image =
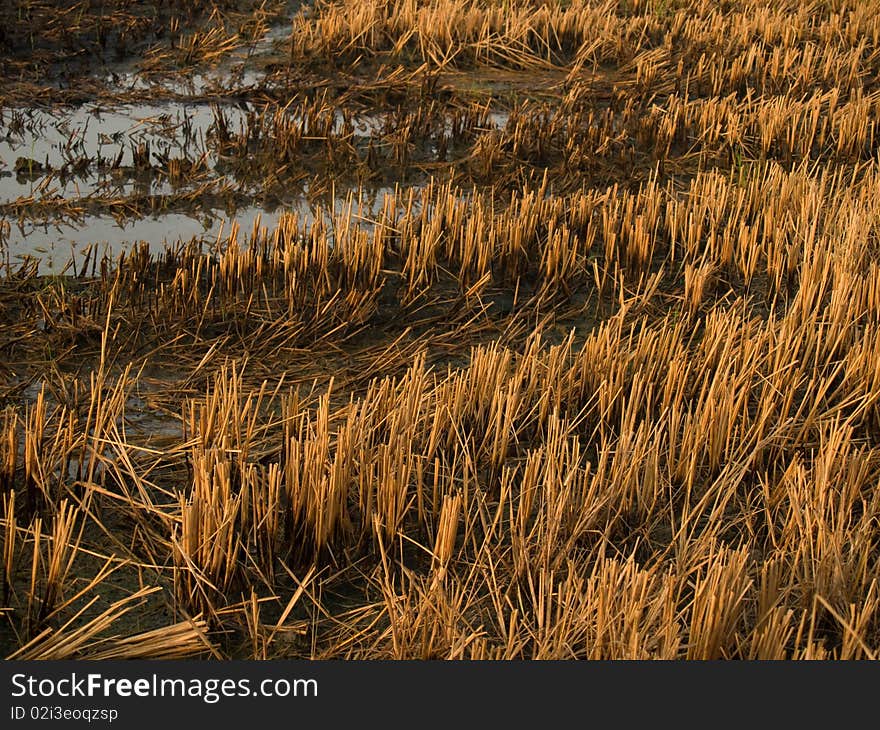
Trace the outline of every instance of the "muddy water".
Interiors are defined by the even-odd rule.
[[[152,104],[135,104],[112,107],[92,105],[66,110],[5,110],[0,117],[0,204],[9,207],[9,215],[0,218],[0,254],[11,265],[29,256],[40,258],[40,270],[45,273],[60,273],[93,245],[113,256],[136,242],[147,241],[157,253],[168,243],[193,239],[215,239],[235,221],[242,231],[250,231],[256,221],[271,228],[283,211],[294,211],[307,220],[317,215],[316,208],[323,207],[326,215],[329,205],[309,204],[304,195],[285,202],[285,207],[268,210],[248,206],[228,214],[225,210],[209,209],[187,214],[176,212],[137,218],[118,218],[87,213],[89,203],[98,197],[120,199],[132,196],[159,196],[182,192],[207,180],[226,181],[206,140],[220,113],[233,131],[245,125],[246,111],[236,106],[177,101]],[[174,158],[202,161],[205,174],[191,182],[173,186],[150,170],[141,176],[133,172],[137,156],[148,150],[152,160]],[[28,204],[67,202],[86,214],[31,218]],[[379,129],[383,120],[378,116],[363,116],[353,121],[355,135],[368,136]],[[350,192],[343,189],[333,207],[340,211]],[[371,200],[381,200],[381,190],[372,192]],[[336,124],[340,130],[344,121],[340,114]]]
[[[231,89],[245,90],[261,83],[264,75],[255,60],[281,52],[291,29],[287,22],[270,29],[260,41],[233,51],[211,68],[178,77],[149,76],[134,62],[107,70],[105,82],[112,91],[161,90],[163,101],[107,105],[89,104],[74,108],[42,109],[0,109],[0,252],[0,260],[12,266],[28,258],[39,258],[39,271],[48,274],[77,272],[87,253],[113,256],[144,240],[158,254],[169,244],[196,239],[212,242],[227,234],[234,222],[246,237],[256,224],[272,229],[283,212],[296,212],[304,222],[346,209],[352,190],[338,190],[336,200],[310,201],[305,194],[292,193],[283,206],[269,209],[247,204],[235,210],[212,208],[203,200],[197,210],[118,218],[93,211],[108,209],[101,201],[154,198],[184,193],[207,182],[230,185],[246,199],[258,199],[257,190],[249,190],[224,174],[224,165],[214,152],[211,137],[221,115],[228,130],[243,130],[247,124],[248,104],[207,101],[220,98]],[[388,120],[386,114],[362,114],[350,119],[355,137],[365,139],[382,134]],[[383,195],[391,189],[355,193],[354,210],[360,206],[364,225],[383,208]],[[165,162],[176,159],[198,164],[200,173],[172,185],[160,170]],[[488,127],[499,129],[507,123],[507,113],[494,111],[488,115]],[[346,120],[337,112],[334,131],[341,132]]]
[[[394,191],[383,187],[369,191],[336,190],[336,200],[313,201],[304,192],[284,200],[284,206],[268,209],[251,205],[232,210],[207,207],[204,203],[192,211],[159,213],[142,217],[114,217],[90,212],[90,204],[100,200],[174,195],[209,181],[231,185],[247,197],[258,193],[223,175],[223,164],[205,143],[220,112],[233,130],[244,126],[247,112],[236,106],[176,101],[113,107],[86,106],[66,111],[19,111],[0,120],[0,206],[6,206],[7,215],[0,214],[0,259],[13,266],[29,257],[39,259],[41,274],[75,273],[88,250],[113,257],[137,243],[147,241],[152,251],[159,253],[169,244],[195,239],[214,241],[229,231],[233,221],[246,236],[256,224],[272,229],[283,212],[295,212],[305,221],[343,211],[351,201],[355,211],[360,205],[365,224],[384,208],[384,194]],[[147,149],[153,158],[199,160],[204,172],[191,181],[173,185],[151,168],[140,174],[135,171],[136,156]],[[365,138],[380,133],[385,121],[384,115],[362,115],[351,120],[355,136]],[[488,123],[498,129],[506,123],[506,115],[493,113]],[[345,121],[340,113],[335,123],[339,132]]]
[[[40,223],[28,222],[15,223],[6,236],[7,259],[13,267],[27,257],[40,257],[40,273],[61,274],[71,263],[74,271],[91,247],[95,247],[99,257],[103,254],[114,257],[138,242],[147,241],[153,253],[160,253],[167,244],[182,240],[215,238],[221,233],[223,224],[229,229],[229,222],[218,218],[205,219],[175,213],[158,216],[123,220],[118,221],[110,216],[86,216],[79,222]],[[236,219],[246,231],[261,214],[265,225],[272,224],[272,215],[261,211],[243,211]]]
[[[273,56],[289,42],[292,23],[282,23],[269,28],[263,37],[253,43],[247,44],[228,53],[212,68],[176,77],[146,74],[140,61],[134,60],[118,64],[97,76],[111,89],[122,92],[160,90],[184,96],[201,96],[224,93],[233,88],[240,90],[256,87],[263,81],[265,75],[260,66],[261,59]]]
[[[234,130],[244,128],[247,111],[236,105],[211,105],[203,103],[169,102],[160,104],[136,104],[113,107],[89,105],[67,111],[20,110],[0,112],[0,205],[31,198],[39,199],[48,197],[79,198],[99,192],[119,195],[146,194],[171,194],[172,186],[157,180],[131,180],[120,177],[120,172],[130,170],[137,162],[136,155],[147,153],[151,162],[163,159],[203,160],[211,172],[218,162],[205,141],[222,113],[227,128]],[[383,118],[379,115],[362,115],[353,120],[354,134],[367,138],[382,128]],[[340,112],[336,117],[335,132],[341,131],[345,122]]]
[[[10,265],[26,257],[38,257],[43,273],[59,273],[92,246],[114,256],[135,242],[147,241],[157,253],[168,243],[195,238],[214,239],[235,221],[246,232],[257,222],[271,227],[283,211],[245,208],[226,216],[224,211],[209,210],[187,215],[177,212],[140,218],[117,219],[108,215],[81,215],[95,197],[122,199],[132,196],[161,196],[179,193],[208,179],[221,179],[205,140],[221,108],[197,99],[214,91],[255,86],[263,79],[258,58],[274,54],[290,33],[289,21],[270,28],[260,40],[231,52],[213,67],[198,73],[173,78],[148,76],[137,61],[119,64],[102,73],[110,91],[159,90],[180,96],[178,101],[107,106],[88,104],[77,108],[41,109],[0,109],[0,205],[7,207],[7,214],[0,216],[0,256]],[[136,175],[137,155],[153,164],[164,158],[202,161],[206,174],[195,181],[174,186],[151,170]],[[49,202],[69,203],[81,213],[76,216],[30,218],[29,205]],[[231,130],[244,124],[245,109],[232,104],[223,104],[222,113]],[[295,200],[285,209],[311,215],[311,207],[303,200]]]
[[[37,223],[32,221],[12,221],[0,234],[0,250],[7,265],[15,268],[28,258],[39,258],[39,272],[46,274],[76,273],[80,271],[88,253],[90,261],[105,254],[113,259],[139,242],[147,242],[152,253],[161,253],[167,245],[194,239],[212,243],[227,237],[235,223],[240,231],[240,240],[248,237],[255,227],[273,230],[282,214],[295,213],[304,224],[331,216],[330,203],[310,200],[305,195],[287,204],[270,210],[253,206],[241,208],[228,215],[219,211],[210,211],[203,217],[178,213],[169,213],[148,217],[118,220],[109,216],[89,215],[76,222]],[[340,214],[348,210],[348,205],[365,226],[384,209],[385,196],[395,193],[390,187],[381,189],[340,194],[334,199],[332,214]]]
[[[165,157],[195,159],[206,153],[205,137],[215,123],[215,107],[205,104],[170,103],[129,105],[112,108],[89,104],[75,109],[49,112],[38,110],[8,110],[0,115],[0,204],[11,202],[23,197],[57,194],[65,197],[86,195],[94,191],[102,181],[111,180],[118,171],[136,165],[136,154],[148,152],[152,161]],[[245,111],[230,105],[222,112],[234,129],[243,122]],[[46,184],[46,176],[53,178]]]
[[[176,103],[108,108],[92,105],[61,111],[20,110],[6,111],[0,123],[0,206],[62,199],[81,209],[93,195],[121,199],[134,195],[145,196],[168,195],[176,190],[166,180],[150,175],[138,178],[122,172],[135,165],[137,154],[147,150],[153,156],[194,160],[205,154],[205,137],[214,121],[214,112],[209,105]],[[89,244],[105,245],[113,255],[131,242],[145,240],[160,250],[165,241],[210,234],[217,221],[171,213],[160,217],[120,220],[107,216],[87,215],[76,220],[37,220],[10,215],[0,222],[0,248],[9,262],[28,256],[41,257],[41,271],[58,274],[73,256]],[[223,111],[234,120],[236,108]]]

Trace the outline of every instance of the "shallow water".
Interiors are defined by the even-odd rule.
[[[157,253],[168,243],[194,238],[214,238],[234,220],[247,232],[258,218],[265,225],[274,225],[283,210],[293,210],[308,217],[314,212],[304,196],[285,201],[285,207],[269,210],[248,206],[228,215],[225,210],[211,209],[184,213],[174,212],[121,220],[109,215],[88,214],[89,203],[99,197],[106,199],[169,195],[185,191],[208,180],[222,182],[227,179],[218,169],[218,158],[211,154],[205,139],[220,112],[233,131],[245,124],[246,111],[236,106],[175,101],[110,107],[95,105],[63,110],[6,110],[0,117],[0,205],[7,205],[10,214],[0,218],[0,251],[11,264],[28,256],[42,258],[40,272],[57,274],[93,244],[114,256],[134,243],[146,240]],[[133,170],[137,148],[149,147],[150,155],[204,161],[203,175],[175,187],[151,168],[140,174]],[[51,205],[42,209],[40,221],[28,217],[27,204],[69,202],[86,214],[72,220],[70,215],[53,214]],[[378,130],[384,121],[376,114],[353,119],[355,134],[367,136]],[[342,190],[334,207],[344,205],[349,191]],[[336,120],[337,129],[343,126],[342,114]]]
[[[152,161],[163,158],[197,159],[207,153],[205,138],[215,121],[215,107],[209,104],[176,102],[157,104],[139,104],[110,107],[92,104],[72,109],[49,112],[41,110],[18,110],[0,113],[0,204],[11,202],[23,197],[42,194],[61,185],[57,195],[80,197],[94,192],[101,182],[112,177],[114,171],[135,166],[137,150],[148,150]],[[244,110],[232,105],[224,106],[223,113],[228,121],[236,127],[246,118]],[[41,188],[43,180],[50,171],[54,178]]]
[[[106,83],[109,89],[121,92],[161,90],[185,96],[201,96],[224,92],[231,88],[244,89],[253,88],[261,83],[265,75],[256,62],[262,57],[270,56],[290,38],[291,22],[286,22],[270,27],[260,39],[232,51],[225,56],[212,69],[171,77],[161,75],[153,76],[143,71],[139,61],[135,60],[120,63],[97,74],[97,78]]]
[[[105,70],[108,88],[123,91],[160,89],[179,98],[144,103],[91,104],[53,109],[0,109],[0,215],[0,260],[12,266],[28,258],[39,258],[39,272],[46,274],[77,271],[89,251],[91,261],[103,254],[115,257],[136,243],[148,242],[151,251],[159,253],[169,244],[196,239],[212,242],[227,234],[234,222],[246,237],[256,224],[272,228],[284,212],[296,212],[304,222],[345,209],[351,190],[338,190],[334,201],[311,202],[304,193],[285,196],[284,205],[269,210],[253,204],[234,210],[211,208],[219,203],[202,200],[188,212],[172,211],[139,217],[118,218],[95,210],[107,210],[106,201],[182,194],[205,183],[232,184],[245,198],[258,199],[257,190],[246,188],[225,175],[226,167],[212,149],[211,134],[221,114],[229,132],[243,131],[247,123],[248,103],[210,100],[231,89],[246,89],[262,83],[264,75],[255,59],[279,53],[290,32],[289,22],[271,27],[261,40],[233,51],[211,69],[172,78],[144,74],[134,62]],[[388,131],[389,113],[370,113],[349,117],[355,137],[364,140]],[[388,187],[359,193],[363,226],[383,209],[383,193],[393,193]],[[164,161],[175,159],[198,163],[199,173],[172,186],[163,170]],[[488,127],[501,128],[507,123],[507,113],[493,110],[487,117]],[[333,132],[341,134],[346,119],[336,111]],[[287,112],[296,117],[298,109]]]
[[[99,258],[104,254],[114,257],[139,242],[146,241],[154,253],[160,253],[167,244],[197,238],[214,238],[220,230],[221,222],[217,219],[205,220],[179,213],[118,221],[110,216],[90,215],[77,222],[37,223],[26,221],[16,225],[9,231],[5,245],[9,263],[14,266],[28,257],[40,257],[40,273],[61,274],[71,261],[76,269],[90,248],[96,247]],[[241,226],[252,223],[256,216],[249,217],[245,210],[241,218]]]
[[[270,210],[255,206],[243,207],[230,214],[217,210],[207,211],[201,217],[195,214],[171,213],[119,220],[107,215],[88,215],[77,221],[61,221],[46,223],[30,221],[12,222],[7,229],[0,231],[0,250],[7,264],[15,268],[28,258],[38,258],[40,274],[77,273],[91,250],[90,260],[94,261],[104,255],[114,258],[142,242],[147,242],[152,253],[159,254],[170,244],[196,239],[208,242],[215,242],[228,236],[234,223],[238,226],[240,240],[249,237],[255,227],[273,230],[284,213],[295,213],[304,224],[330,216],[330,208],[327,202],[309,200],[303,196]],[[383,209],[386,196],[395,193],[392,188],[380,188],[369,191],[339,191],[333,202],[333,213],[342,214],[351,204],[353,213],[366,228]]]

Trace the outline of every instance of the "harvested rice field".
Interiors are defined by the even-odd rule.
[[[0,655],[8,659],[874,659],[880,650],[880,16],[872,0],[195,0],[185,3],[120,0],[7,0],[0,8]]]

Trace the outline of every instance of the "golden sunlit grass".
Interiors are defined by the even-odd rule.
[[[295,15],[285,53],[237,119],[218,105],[206,144],[238,185],[279,191],[305,176],[336,197],[336,208],[313,218],[286,212],[272,226],[225,230],[215,241],[183,241],[153,255],[145,242],[112,259],[89,252],[66,276],[42,277],[33,261],[8,267],[0,284],[0,517],[3,557],[3,654],[15,658],[248,657],[510,659],[874,659],[880,646],[878,563],[880,503],[880,86],[880,23],[867,2],[619,2],[378,2],[320,3]],[[147,57],[159,68],[177,53],[208,66],[237,44],[214,23]],[[148,159],[143,170],[207,186],[207,163]],[[334,191],[342,179],[355,186],[394,180],[372,207]],[[523,94],[511,79],[529,72],[546,80],[541,94]],[[462,70],[499,72],[480,88],[464,89]],[[51,202],[34,200],[2,212],[22,217]]]

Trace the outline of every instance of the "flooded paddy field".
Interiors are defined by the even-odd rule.
[[[3,550],[0,655],[17,658],[874,658],[880,644],[877,582],[880,492],[880,20],[869,2],[583,0],[201,1],[187,4],[16,0],[0,8],[0,538]]]

